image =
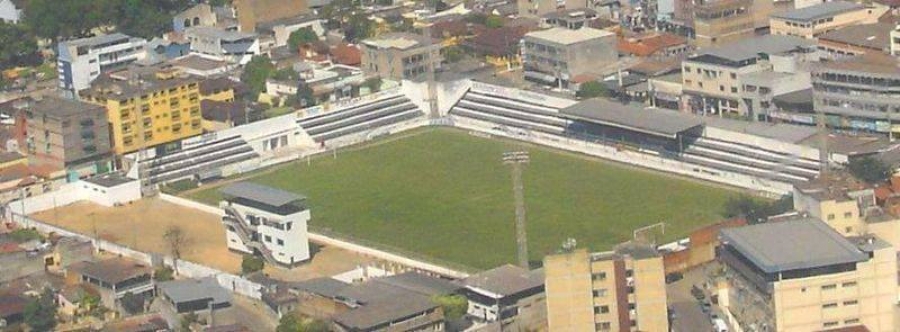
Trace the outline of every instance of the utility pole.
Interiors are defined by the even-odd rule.
[[[503,163],[512,166],[512,171],[513,187],[515,203],[515,223],[518,264],[523,268],[529,271],[529,259],[527,245],[527,239],[524,196],[524,188],[522,178],[522,165],[529,163],[529,152],[521,151],[503,153]]]

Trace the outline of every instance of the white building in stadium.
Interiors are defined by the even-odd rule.
[[[270,263],[291,267],[308,260],[310,256],[307,228],[307,224],[310,218],[310,211],[305,203],[305,198],[292,193],[248,182],[239,182],[223,187],[220,191],[224,197],[224,201],[220,202],[220,206],[225,212],[223,223],[226,228],[226,239],[228,248],[235,251],[262,256]]]

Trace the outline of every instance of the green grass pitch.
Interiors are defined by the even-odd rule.
[[[500,161],[503,151],[526,149],[532,156],[524,171],[529,252],[532,260],[538,260],[557,249],[566,238],[575,238],[580,246],[596,251],[611,249],[614,244],[630,239],[635,228],[660,222],[666,222],[665,241],[685,236],[690,230],[720,220],[725,200],[740,193],[721,187],[554,150],[506,140],[488,139],[451,129],[420,130],[404,137],[338,152],[336,159],[329,155],[295,163],[253,176],[251,181],[299,193],[308,197],[312,212],[311,229],[323,228],[360,239],[417,253],[438,261],[448,261],[479,269],[515,262],[514,211],[510,169]],[[213,186],[185,196],[214,205],[220,197]]]

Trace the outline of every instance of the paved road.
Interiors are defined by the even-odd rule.
[[[701,311],[699,303],[691,294],[690,291],[692,285],[702,283],[703,277],[700,270],[693,270],[685,274],[685,278],[674,283],[667,285],[668,302],[675,315],[675,319],[672,323],[672,329],[676,332],[700,332],[713,331],[713,327],[710,321],[709,316]]]

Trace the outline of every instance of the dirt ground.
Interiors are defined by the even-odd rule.
[[[125,206],[108,208],[88,202],[77,202],[73,204],[33,214],[32,218],[90,236],[97,237],[142,251],[168,255],[170,250],[162,236],[169,227],[178,225],[188,234],[190,242],[181,255],[183,259],[233,273],[240,273],[241,256],[227,249],[225,241],[225,231],[218,216],[167,202],[157,198],[140,200]],[[265,272],[275,278],[290,281],[296,281],[338,274],[375,261],[376,259],[333,247],[316,245],[317,251],[311,262],[292,269],[287,269],[267,266]]]

